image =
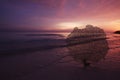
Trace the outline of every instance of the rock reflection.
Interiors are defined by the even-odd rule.
[[[78,29],[76,26],[74,29],[68,36],[66,40],[67,41],[68,49],[70,54],[74,59],[74,60],[78,62],[82,62],[84,66],[85,67],[87,67],[91,65],[89,64],[93,64],[92,63],[100,61],[100,60],[105,58],[106,55],[109,48],[108,49],[108,44],[106,40],[106,36],[105,32],[101,29],[97,27],[95,27],[91,25],[87,25],[86,28],[82,29]]]

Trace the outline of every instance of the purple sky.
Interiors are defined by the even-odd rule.
[[[83,28],[80,26],[83,26],[87,24],[91,24],[102,27],[103,28],[107,30],[115,30],[120,29],[120,0],[2,0],[0,4],[1,8],[0,14],[1,18],[0,25],[1,23],[0,31],[23,31],[46,30],[55,30],[57,31],[64,30],[62,31],[72,29],[73,27],[78,26],[79,28]]]

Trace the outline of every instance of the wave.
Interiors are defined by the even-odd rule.
[[[63,35],[59,34],[24,34],[27,36],[54,36],[65,37]]]

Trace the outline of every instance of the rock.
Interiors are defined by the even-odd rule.
[[[115,31],[114,34],[120,34],[120,31]]]
[[[106,36],[105,32],[101,29],[97,27],[95,27],[92,25],[85,25],[87,26],[83,29],[79,29],[76,27],[74,28],[72,32],[68,35],[67,40],[70,44],[74,43],[72,44],[76,43],[80,43],[92,40],[96,39],[103,38],[103,39],[107,37]],[[74,38],[78,38],[76,39]],[[79,41],[78,39],[79,38]],[[80,40],[80,38],[81,38],[81,39]]]
[[[84,66],[85,67],[89,66],[91,63],[100,61],[100,60],[105,58],[106,55],[109,48],[108,49],[108,44],[106,40],[106,35],[104,31],[104,30],[101,29],[97,27],[95,27],[91,25],[87,25],[84,29],[78,29],[76,26],[74,29],[68,36],[66,40],[67,41],[68,49],[70,54],[73,58],[76,61],[81,63],[82,62]]]

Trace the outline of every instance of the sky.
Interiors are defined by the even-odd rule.
[[[83,28],[86,26],[84,25],[91,24],[97,26],[107,31],[111,31],[120,30],[120,0],[1,0],[0,5],[0,31],[67,31],[71,30],[75,27]]]

